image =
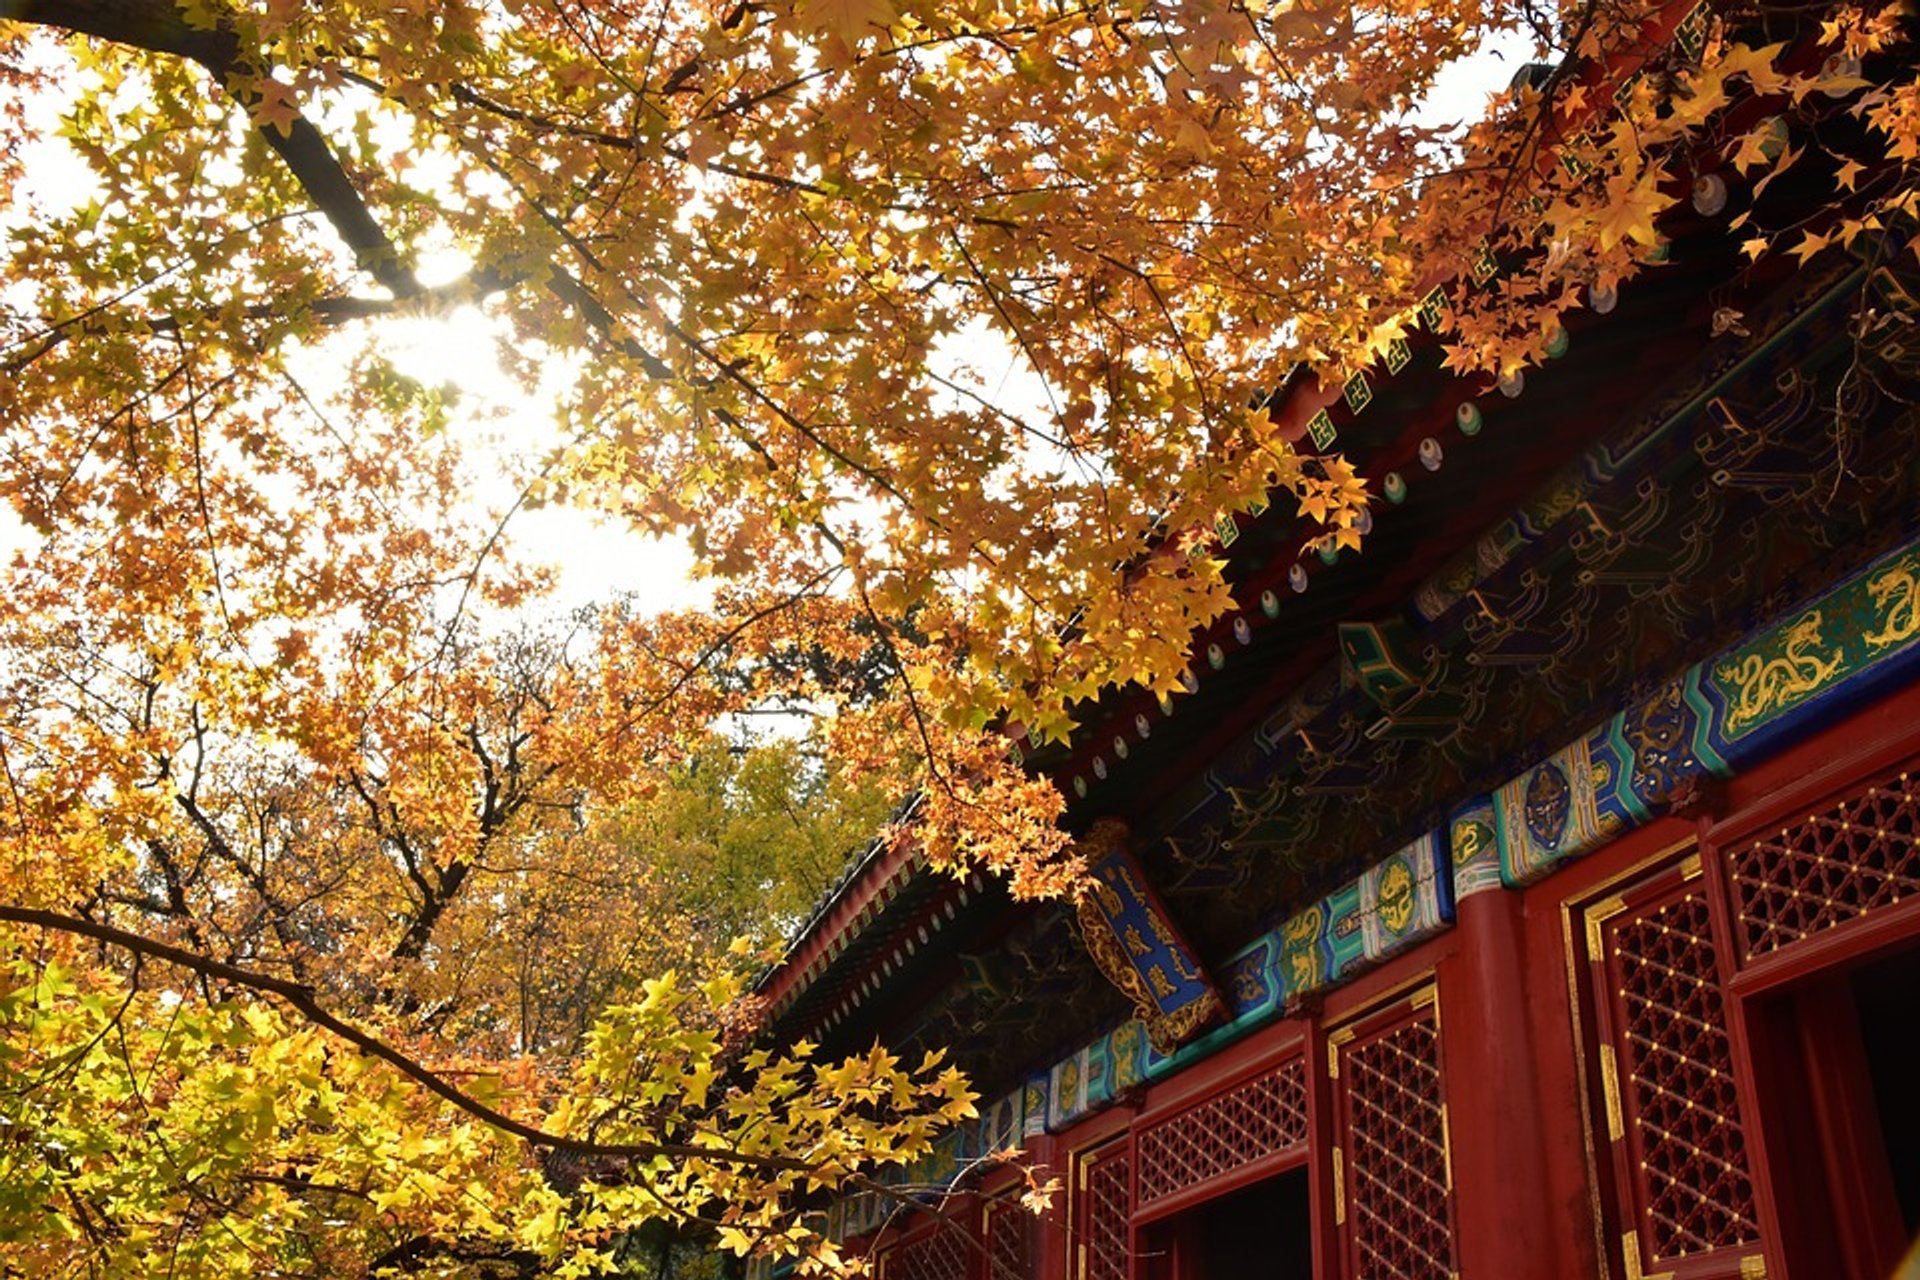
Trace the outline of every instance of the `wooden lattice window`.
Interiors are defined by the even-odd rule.
[[[986,1204],[986,1255],[988,1280],[1028,1280],[1032,1263],[1031,1234],[1034,1215],[1023,1208],[1016,1199],[994,1200]]]
[[[1333,1075],[1338,1142],[1332,1154],[1337,1222],[1341,1229],[1345,1274],[1355,1280],[1449,1280],[1455,1270],[1451,1223],[1451,1179],[1437,1011],[1431,986],[1419,995],[1335,1031],[1329,1038],[1329,1071]]]
[[[903,1242],[890,1252],[885,1269],[886,1280],[967,1280],[969,1258],[974,1250],[974,1240],[967,1226],[957,1219],[941,1219],[920,1234]]]
[[[1130,1259],[1131,1161],[1128,1145],[1122,1139],[1078,1158],[1079,1193],[1075,1221],[1074,1253],[1078,1261],[1077,1274],[1081,1280],[1128,1280]]]
[[[1885,778],[1817,812],[1730,847],[1725,856],[1741,958],[1748,961],[1920,893],[1920,784],[1905,771]]]
[[[1654,1274],[1687,1262],[1690,1275],[1744,1274],[1760,1238],[1718,966],[1718,951],[1697,854],[1656,871],[1625,891],[1585,908],[1586,987],[1592,1012],[1605,1144],[1615,1188],[1615,1226],[1627,1275]]]
[[[1220,1176],[1299,1151],[1308,1140],[1307,1081],[1303,1059],[1295,1057],[1216,1096],[1142,1130],[1135,1139],[1139,1169],[1136,1197],[1143,1210],[1170,1196],[1204,1184]]]

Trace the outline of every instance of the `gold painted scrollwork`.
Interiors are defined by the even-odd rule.
[[[1770,657],[1762,653],[1750,653],[1736,662],[1727,662],[1716,669],[1716,676],[1734,689],[1736,695],[1727,717],[1727,730],[1734,734],[1772,712],[1784,708],[1803,695],[1817,691],[1840,670],[1843,660],[1840,654],[1827,657],[1813,650],[1825,644],[1821,637],[1822,615],[1817,609],[1799,618],[1785,632],[1778,656]]]
[[[1865,634],[1866,644],[1876,649],[1890,648],[1920,635],[1920,575],[1915,574],[1920,558],[1908,557],[1871,578],[1868,583],[1868,592],[1879,612],[1879,629]]]

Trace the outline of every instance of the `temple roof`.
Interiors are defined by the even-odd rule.
[[[1377,502],[1363,551],[1325,563],[1308,548],[1313,531],[1283,504],[1234,526],[1225,553],[1238,608],[1194,640],[1193,689],[1167,707],[1142,692],[1115,692],[1079,712],[1072,743],[1027,749],[1026,766],[1060,783],[1075,831],[1109,815],[1127,821],[1148,876],[1205,961],[1217,963],[1286,913],[1445,819],[1448,810],[1732,640],[1808,589],[1862,563],[1911,529],[1920,501],[1913,419],[1880,402],[1860,406],[1861,429],[1840,440],[1829,428],[1836,387],[1852,355],[1843,305],[1867,280],[1858,260],[1833,254],[1802,269],[1782,258],[1749,265],[1718,217],[1702,217],[1683,202],[1661,224],[1666,260],[1622,289],[1611,311],[1569,314],[1565,354],[1532,371],[1516,396],[1443,370],[1436,336],[1412,337],[1398,372],[1373,369],[1363,392],[1294,377],[1275,415],[1330,414],[1335,448],[1395,502]],[[991,880],[959,881],[916,864],[910,851],[872,852],[765,983],[775,1033],[851,1047],[880,1033],[898,1046],[947,1047],[990,1091],[1048,1062],[1129,1012],[1086,955],[1066,908],[1014,902]],[[1812,205],[1831,184],[1813,163],[1775,185],[1769,200]],[[1395,679],[1421,690],[1412,702],[1392,693]]]

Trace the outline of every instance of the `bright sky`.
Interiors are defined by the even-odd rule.
[[[469,445],[475,481],[472,502],[483,512],[501,512],[517,498],[519,482],[551,442],[550,397],[524,391],[504,369],[498,354],[505,328],[472,305],[438,318],[382,320],[377,336],[385,353],[402,372],[429,384],[454,383],[462,394],[450,429]],[[693,555],[683,543],[647,538],[574,509],[546,508],[517,512],[511,524],[513,540],[524,554],[556,564],[560,572],[555,610],[571,609],[622,592],[634,592],[645,607],[662,608],[697,603],[708,593],[691,579]],[[966,381],[1008,412],[1040,412],[1046,403],[1037,379],[1016,350],[983,330],[936,353],[948,376]],[[1517,37],[1456,63],[1445,71],[1416,118],[1434,126],[1476,118],[1484,112],[1487,94],[1504,88],[1527,49]],[[30,118],[46,135],[26,155],[31,194],[47,208],[70,207],[86,200],[93,184],[83,163],[52,131],[64,103],[51,96],[28,105]],[[8,510],[0,510],[0,554],[29,547],[31,538]],[[306,382],[324,387],[327,366],[339,358],[322,344],[305,354]],[[423,278],[450,278],[465,267],[455,255],[420,265]]]
[[[490,513],[505,511],[517,500],[525,475],[554,440],[549,397],[524,392],[502,366],[497,354],[503,328],[476,307],[467,306],[443,318],[383,321],[381,339],[386,356],[404,373],[429,384],[455,383],[462,396],[451,428],[471,443],[475,481],[473,503]],[[624,525],[600,521],[580,509],[552,506],[516,511],[510,525],[515,543],[528,555],[560,567],[554,611],[566,611],[629,591],[649,610],[701,604],[709,593],[691,579],[694,557],[686,544],[642,536]]]

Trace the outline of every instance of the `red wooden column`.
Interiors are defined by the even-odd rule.
[[[1530,946],[1525,893],[1495,889],[1469,896],[1458,904],[1454,946],[1437,968],[1454,1192],[1455,1244],[1463,1280],[1596,1274],[1592,1242],[1592,1204],[1585,1187],[1577,1094],[1570,1067],[1542,1073],[1545,1041],[1569,1038],[1564,963],[1550,929],[1534,929],[1535,941],[1552,947]]]
[[[1071,1235],[1068,1217],[1072,1198],[1067,1184],[1073,1174],[1068,1153],[1055,1136],[1042,1134],[1027,1139],[1025,1156],[1041,1177],[1059,1179],[1060,1185],[1051,1208],[1041,1216],[1033,1238],[1035,1266],[1030,1274],[1050,1280],[1071,1276]]]

